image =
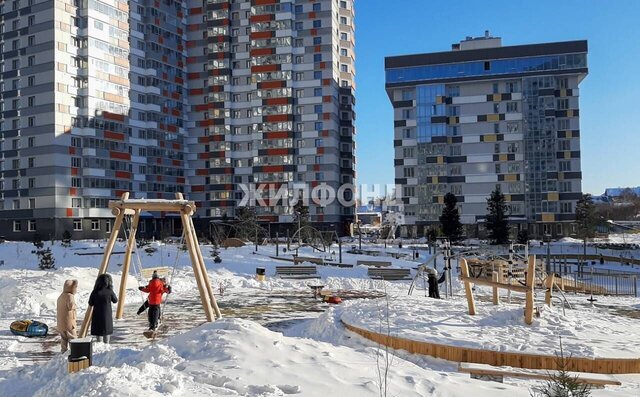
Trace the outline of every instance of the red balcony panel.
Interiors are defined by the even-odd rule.
[[[72,196],[77,196],[77,188],[73,187],[72,186],[69,190],[69,195]]]
[[[283,139],[292,137],[293,133],[288,131],[276,131],[272,132],[267,132],[263,133],[263,139]]]
[[[188,25],[188,31],[196,31],[200,30],[200,24],[192,24]]]
[[[77,176],[79,172],[79,169],[77,168],[71,168],[71,175],[73,176]]]
[[[191,188],[192,192],[204,192],[204,185],[193,185]]]
[[[252,66],[251,68],[251,72],[254,73],[269,72],[278,71],[281,69],[281,65],[277,64],[272,64],[270,65],[260,65]]]
[[[269,155],[288,155],[289,153],[289,149],[287,148],[273,148],[269,149],[266,149],[266,154]]]
[[[287,114],[283,114],[281,115],[273,115],[265,116],[263,117],[263,121],[268,122],[281,122],[290,121],[292,120],[292,116]]]
[[[199,169],[197,170],[196,171],[196,175],[203,176],[209,175],[209,173],[208,169]]]
[[[264,82],[258,83],[258,88],[261,89],[267,89],[282,88],[286,87],[286,81],[268,81]]]
[[[104,117],[102,118],[118,121],[123,122],[125,118],[125,116],[120,114],[116,114],[109,112],[103,112],[102,116]]]
[[[323,96],[323,102],[328,103],[330,103],[332,101],[332,97],[330,96]]]
[[[173,132],[177,132],[177,126],[173,125],[168,125],[167,128],[168,131]]]
[[[114,151],[110,151],[110,158],[125,160],[131,160],[131,155],[128,153],[118,152]]]
[[[266,22],[270,21],[275,20],[275,15],[273,14],[264,14],[262,15],[255,15],[250,17],[250,23]]]
[[[331,79],[323,79],[322,84],[324,86],[329,86],[331,83]]]
[[[76,148],[74,147],[69,147],[69,154],[73,154],[72,155],[76,154]]]
[[[268,55],[275,54],[275,49],[273,48],[260,48],[258,49],[252,49],[250,52],[250,56],[253,57],[260,56],[264,56]]]
[[[187,74],[187,77],[189,80],[200,79],[200,72],[192,72]]]
[[[263,32],[254,32],[250,33],[250,40],[266,39],[270,38],[275,37],[275,31],[265,31]]]
[[[286,105],[290,103],[291,103],[291,98],[287,97],[284,97],[280,98],[270,98],[266,99],[263,101],[264,105]]]
[[[182,84],[184,83],[184,79],[180,77],[175,77],[174,80],[174,82],[178,84]]]
[[[282,165],[275,165],[273,166],[263,166],[262,168],[262,172],[266,173],[277,172],[284,172],[284,166]]]
[[[324,154],[324,149],[326,148],[322,147],[318,147],[317,150],[317,154]]]
[[[331,115],[330,113],[324,113],[323,115],[323,119],[325,120],[329,120]]]
[[[177,177],[176,180],[177,183],[184,184],[185,182],[185,178],[183,177]]]
[[[179,160],[172,160],[172,165],[175,166],[181,166],[181,161]]]
[[[189,90],[189,95],[203,95],[204,91],[204,89],[202,88],[194,88]]]
[[[116,171],[115,173],[115,177],[118,178],[127,179],[131,179],[131,173],[123,171]]]
[[[180,150],[181,149],[181,145],[178,143],[173,143],[172,146],[172,148],[176,150]]]

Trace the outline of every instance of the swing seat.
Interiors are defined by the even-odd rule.
[[[168,277],[170,271],[170,267],[154,267],[150,268],[145,268],[140,270],[142,278],[146,280],[151,279],[154,272],[158,272],[157,273],[160,278],[164,278]]]

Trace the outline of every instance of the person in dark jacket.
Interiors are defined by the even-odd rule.
[[[151,280],[148,285],[144,287],[140,286],[139,290],[149,294],[148,298],[149,306],[148,316],[149,324],[149,330],[154,331],[157,329],[159,321],[161,315],[160,306],[162,302],[162,294],[171,292],[171,287],[164,284],[158,276],[157,272],[154,272]]]
[[[429,268],[427,269],[428,277],[428,289],[429,289],[428,293],[430,298],[440,299],[439,288],[438,284],[444,282],[446,277],[444,271],[442,275],[439,280],[437,277],[438,273],[436,269]]]
[[[113,289],[113,282],[110,274],[100,274],[97,279],[89,299],[89,305],[93,307],[91,323],[91,335],[97,336],[97,342],[110,343],[110,337],[113,333],[112,303],[117,303],[118,299]]]

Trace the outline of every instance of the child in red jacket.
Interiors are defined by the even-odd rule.
[[[158,325],[161,313],[160,310],[160,306],[162,302],[162,295],[165,293],[171,293],[171,287],[164,284],[158,276],[157,272],[153,272],[152,279],[146,287],[139,287],[140,290],[146,293],[149,293],[148,299],[149,313],[148,311],[149,327],[149,331],[155,331]]]

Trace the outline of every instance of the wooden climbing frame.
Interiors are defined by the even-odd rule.
[[[475,315],[476,309],[471,284],[475,284],[489,286],[493,288],[493,302],[496,306],[499,302],[499,289],[504,289],[512,291],[525,293],[525,323],[529,325],[533,323],[534,301],[534,295],[536,264],[535,254],[528,257],[525,285],[521,285],[506,283],[503,281],[502,272],[492,272],[492,280],[474,278],[470,276],[469,266],[466,259],[460,258],[461,276],[464,286],[470,315]],[[554,283],[554,274],[549,274],[545,281],[546,292],[545,295],[545,304],[551,307],[552,291]]]
[[[121,227],[126,216],[132,216],[130,233],[127,240],[116,312],[116,319],[122,319],[126,295],[126,283],[129,272],[132,254],[135,247],[136,235],[141,211],[158,211],[179,213],[181,218],[184,231],[184,241],[189,254],[200,296],[207,320],[211,322],[216,318],[221,318],[221,313],[216,301],[198,242],[192,218],[196,210],[195,202],[184,200],[182,193],[176,193],[176,200],[163,200],[129,199],[129,192],[124,192],[120,200],[110,201],[109,206],[116,217],[111,236],[106,245],[99,271],[99,275],[106,273],[108,269],[110,259]],[[85,314],[79,336],[83,338],[87,335],[94,307],[89,306]]]

